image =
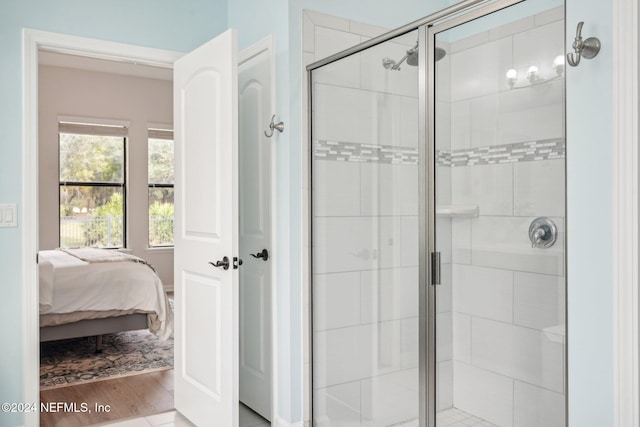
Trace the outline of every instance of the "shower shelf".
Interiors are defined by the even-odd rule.
[[[436,215],[438,216],[454,218],[473,218],[478,217],[479,213],[479,209],[478,205],[441,205],[436,207]]]

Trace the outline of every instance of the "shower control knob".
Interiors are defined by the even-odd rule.
[[[546,217],[539,217],[532,222],[529,228],[529,237],[533,248],[545,249],[553,246],[557,239],[557,227],[553,221]]]

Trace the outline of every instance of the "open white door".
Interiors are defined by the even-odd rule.
[[[272,93],[272,58],[270,42],[261,42],[240,54],[239,71],[239,125],[240,249],[244,264],[240,272],[240,354],[239,358],[240,392],[240,401],[268,420],[271,420],[272,390],[272,257],[272,166],[275,135],[270,139],[263,133],[268,129],[273,110]]]
[[[175,229],[174,270],[176,311],[175,315],[175,375],[174,392],[176,409],[198,426],[223,426],[234,427],[238,425],[238,391],[239,387],[238,360],[239,336],[238,303],[238,270],[233,258],[238,256],[238,127],[237,38],[234,30],[230,30],[176,61],[174,69],[175,185]],[[221,267],[226,259],[228,268]]]

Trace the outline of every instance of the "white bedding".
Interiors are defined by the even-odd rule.
[[[136,262],[106,262],[88,263],[59,250],[40,251],[40,314],[69,313],[79,311],[97,311],[130,310],[147,312],[150,330],[164,340],[171,336],[173,329],[173,316],[160,279],[148,265]]]

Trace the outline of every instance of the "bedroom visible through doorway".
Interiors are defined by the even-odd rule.
[[[170,245],[153,245],[153,241],[172,242],[172,226],[173,136],[172,70],[40,50],[38,71],[39,153],[39,213],[40,333],[41,347],[40,388],[42,401],[75,403],[79,396],[90,396],[110,411],[94,411],[90,414],[42,414],[41,425],[70,425],[110,421],[126,417],[148,415],[173,409],[172,371],[173,367],[172,302],[167,293],[173,286],[173,251]],[[115,400],[109,391],[114,386],[120,390]],[[143,396],[136,391],[145,383]]]

